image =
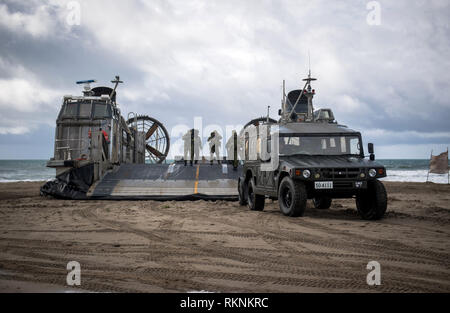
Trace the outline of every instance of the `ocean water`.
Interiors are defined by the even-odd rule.
[[[387,177],[381,180],[389,181],[422,182],[426,182],[429,165],[429,159],[380,159],[376,161],[382,164],[386,167]],[[428,180],[435,183],[441,183],[448,184],[448,174],[429,174]]]
[[[33,181],[46,181],[55,177],[55,169],[49,168],[46,167],[46,160],[0,160],[0,182]],[[382,180],[389,181],[422,182],[426,182],[429,160],[425,159],[380,159],[376,161],[386,166],[388,176]],[[447,174],[440,175],[436,174],[429,174],[429,181],[437,183],[447,183],[448,181]]]
[[[6,182],[29,181],[46,181],[51,179],[55,177],[55,169],[46,167],[47,160],[0,160],[0,182]]]

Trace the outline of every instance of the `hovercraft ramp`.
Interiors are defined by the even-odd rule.
[[[90,199],[133,200],[143,200],[147,199],[158,200],[194,200],[198,199],[217,200],[238,200],[238,191],[237,184],[239,175],[242,169],[240,165],[237,169],[234,169],[232,164],[210,164],[202,163],[190,165],[185,165],[179,162],[170,164],[123,164],[116,169],[107,173],[99,182],[92,186],[87,195]]]

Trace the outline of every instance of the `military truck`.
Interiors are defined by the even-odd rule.
[[[302,216],[306,208],[307,200],[311,198],[316,209],[329,209],[334,198],[355,198],[357,210],[363,219],[374,220],[382,218],[387,209],[387,196],[384,184],[378,179],[386,176],[386,168],[375,161],[373,143],[368,144],[369,159],[365,157],[361,133],[337,123],[331,109],[321,109],[314,111],[312,100],[316,92],[311,87],[311,81],[317,80],[309,74],[302,89],[293,90],[286,95],[283,81],[282,107],[278,112],[281,117],[277,123],[269,120],[245,127],[240,138],[244,150],[243,171],[238,180],[239,203],[247,206],[252,210],[259,211],[263,210],[266,197],[278,200],[280,209],[283,214],[291,217]]]

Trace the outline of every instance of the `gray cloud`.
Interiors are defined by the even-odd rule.
[[[254,117],[265,115],[267,105],[271,105],[272,117],[276,115],[280,100],[281,81],[286,78],[289,89],[298,88],[307,71],[309,50],[313,74],[319,78],[314,86],[317,92],[315,107],[331,107],[339,121],[367,134],[367,139],[381,145],[406,144],[412,152],[417,144],[448,144],[450,112],[450,34],[448,18],[450,9],[448,1],[381,1],[381,25],[369,26],[366,22],[366,0],[349,3],[320,1],[132,1],[112,3],[108,1],[81,1],[81,25],[67,26],[67,1],[7,1],[0,5],[0,13],[10,24],[0,23],[0,145],[6,143],[10,134],[15,132],[15,142],[21,142],[27,133],[38,132],[38,145],[47,145],[54,138],[46,138],[44,129],[51,129],[63,94],[79,94],[79,88],[73,84],[77,79],[94,78],[106,85],[115,74],[120,74],[126,83],[120,89],[118,98],[126,115],[130,111],[155,116],[170,128],[179,123],[192,125],[194,116],[202,116],[205,124],[233,125],[244,124]]]

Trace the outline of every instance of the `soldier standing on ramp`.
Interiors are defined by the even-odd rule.
[[[214,159],[214,154],[215,152],[217,159],[217,161],[220,165],[220,151],[221,141],[220,141],[222,138],[220,134],[216,131],[213,131],[207,141],[209,142],[210,150],[210,161],[212,166]]]
[[[191,167],[193,164],[194,159],[196,165],[199,159],[200,161],[200,150],[202,147],[201,139],[199,136],[199,131],[196,129],[192,129],[187,131],[187,132],[182,138],[184,142],[184,162],[186,166],[189,158],[190,162]]]

